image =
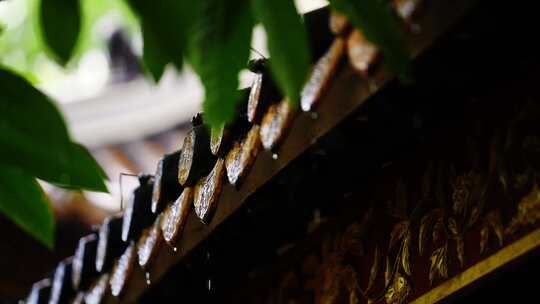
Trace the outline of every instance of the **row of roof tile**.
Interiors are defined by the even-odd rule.
[[[80,239],[75,255],[60,262],[52,276],[34,284],[27,299],[27,303],[101,303],[107,292],[118,298],[122,295],[134,267],[148,268],[156,260],[157,252],[162,245],[170,246],[176,251],[176,242],[181,235],[192,206],[199,219],[204,223],[209,223],[217,206],[223,185],[227,182],[241,188],[242,181],[249,173],[261,149],[275,151],[286,134],[297,111],[280,92],[270,76],[265,58],[250,63],[254,78],[252,86],[243,90],[243,100],[238,109],[236,119],[221,129],[210,131],[204,124],[204,114],[194,117],[191,128],[184,140],[182,149],[163,156],[160,160],[154,175],[139,175],[140,185],[133,191],[122,214],[107,218],[96,232]],[[324,9],[311,14],[319,16],[315,22],[327,24],[325,32],[310,33],[310,35],[328,35],[330,44],[317,47],[324,49],[321,56],[315,60],[312,71],[301,94],[301,109],[306,112],[313,111],[339,66],[348,58],[348,63],[361,75],[367,76],[371,67],[380,59],[380,53],[376,46],[366,40],[360,30],[352,28],[344,16]],[[408,27],[419,5],[419,0],[394,0],[393,5]],[[311,17],[309,12],[304,18]]]

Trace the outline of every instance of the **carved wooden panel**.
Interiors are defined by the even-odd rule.
[[[500,107],[489,115],[475,115],[483,109],[479,106],[470,108],[471,117],[461,126],[445,133],[433,142],[420,148],[411,156],[388,164],[382,170],[382,174],[372,180],[374,190],[349,194],[360,205],[364,205],[352,221],[338,225],[340,229],[326,229],[322,226],[322,236],[311,250],[300,259],[301,266],[291,263],[268,283],[268,278],[261,280],[267,287],[252,287],[271,303],[410,303],[433,303],[446,297],[540,246],[540,128],[537,123],[540,118],[540,102],[524,92],[525,97],[515,95],[514,104]],[[492,96],[486,100],[499,100]]]

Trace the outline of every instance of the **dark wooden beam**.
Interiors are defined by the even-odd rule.
[[[374,94],[386,83],[395,77],[388,70],[381,68],[374,71],[367,79],[363,79],[351,66],[345,66],[337,71],[334,78],[330,82],[327,90],[316,107],[310,113],[304,112],[298,113],[288,129],[288,134],[284,134],[280,148],[274,152],[264,151],[259,154],[251,172],[247,174],[242,187],[238,189],[231,185],[225,185],[212,220],[208,225],[204,225],[194,212],[189,213],[182,236],[171,246],[163,246],[158,255],[159,263],[155,263],[147,270],[155,282],[171,267],[176,264],[192,251],[195,247],[204,241],[217,226],[243,205],[245,199],[270,179],[289,163],[350,114],[362,106],[367,99]],[[446,0],[432,2],[418,18],[415,25],[422,30],[410,34],[410,40],[412,48],[412,53],[415,57],[432,44],[434,40],[447,30],[451,25],[459,20],[473,3],[469,1],[454,1]],[[143,272],[135,271],[131,277],[125,291],[125,295],[123,299],[127,302],[134,302],[148,286]]]

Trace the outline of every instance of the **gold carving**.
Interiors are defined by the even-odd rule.
[[[508,235],[514,234],[516,232],[521,228],[525,226],[533,224],[540,220],[540,192],[537,183],[535,182],[532,187],[531,191],[524,197],[523,197],[518,205],[518,209],[517,214],[513,217],[508,226],[505,230],[505,234]]]
[[[435,224],[433,229],[432,234],[433,243],[435,243],[440,239],[440,235],[441,235],[446,232],[445,231],[443,215],[441,213],[436,219]]]
[[[448,277],[447,254],[448,249],[447,243],[445,245],[435,250],[432,254],[430,258],[430,265],[429,278],[431,285],[433,282],[437,277],[446,278]]]
[[[409,221],[407,220],[403,220],[395,225],[391,233],[389,245],[389,249],[390,249],[394,248],[397,243],[398,242],[402,240],[408,232],[409,226]]]
[[[421,193],[409,195],[403,180],[407,180],[407,185],[414,189],[414,181],[409,178],[397,181],[395,185],[395,198],[389,201],[385,212],[377,213],[371,208],[360,220],[349,225],[340,233],[324,241],[320,256],[311,256],[304,265],[312,277],[304,287],[313,292],[316,303],[407,303],[413,295],[413,260],[419,255],[429,256],[427,281],[432,286],[439,283],[444,285],[463,273],[470,272],[472,257],[479,258],[490,249],[490,241],[501,247],[517,232],[540,222],[540,192],[537,180],[533,173],[526,177],[504,176],[515,184],[528,183],[531,187],[529,192],[519,200],[511,197],[497,180],[497,149],[491,144],[487,171],[478,166],[457,174],[453,165],[440,160],[435,167],[429,163],[425,172],[417,183]],[[486,204],[488,186],[504,193],[505,203],[517,205],[517,213],[505,223],[500,210],[508,210],[497,202]],[[384,217],[381,222],[393,221],[393,226],[384,239],[368,239],[368,227],[380,220],[374,215]],[[479,250],[475,252],[467,246],[465,241],[473,233],[479,234]],[[362,261],[370,258],[367,268],[360,269],[354,260]],[[364,290],[360,278],[367,280]],[[463,286],[472,282],[459,283]],[[387,248],[379,246],[387,243]]]
[[[373,211],[371,208],[363,217],[360,222],[355,222],[349,225],[341,237],[340,241],[339,246],[340,251],[349,253],[355,256],[364,256],[364,247],[362,239],[363,239],[366,233],[367,228],[373,216]]]
[[[406,187],[403,181],[399,180],[396,186],[396,196],[395,203],[389,202],[388,207],[390,215],[400,220],[394,227],[390,235],[389,248],[389,252],[401,241],[396,260],[400,261],[403,270],[407,275],[411,276],[410,261],[411,233],[410,228],[411,219],[408,213],[407,200],[407,194]]]
[[[402,258],[401,260],[403,269],[407,275],[411,276],[410,263],[410,252],[411,236],[410,232],[408,232],[405,237],[403,243],[403,247]]]
[[[390,263],[390,260],[388,256],[386,256],[385,276],[385,286],[388,286],[391,280],[392,276],[392,267]]]
[[[436,222],[442,218],[442,211],[439,207],[430,211],[422,217],[419,232],[418,242],[419,252],[422,256],[425,247],[428,240],[429,232],[431,231],[435,231],[434,227]],[[436,237],[434,234],[433,238],[435,241]],[[443,221],[440,221],[441,226]]]
[[[408,297],[412,290],[409,281],[405,277],[398,273],[395,276],[393,281],[391,285],[387,290],[385,297],[386,303],[391,304],[400,304],[405,303]]]
[[[366,292],[368,292],[371,290],[375,283],[375,281],[377,277],[379,269],[379,263],[380,257],[379,248],[377,245],[375,248],[374,254],[374,258],[373,263],[371,267],[370,272],[368,284],[366,288]]]
[[[364,247],[361,239],[365,237],[366,230],[372,218],[372,210],[369,210],[363,217],[361,221],[349,225],[342,235],[337,237],[332,241],[327,239],[323,243],[321,250],[321,260],[314,256],[310,256],[304,264],[304,272],[313,275],[313,279],[306,281],[306,289],[313,291],[316,303],[341,303],[346,297],[350,303],[358,303],[360,297],[365,297],[365,292],[360,289],[357,270],[351,265],[347,264],[344,257],[347,255],[356,256],[363,256]],[[374,253],[374,257],[378,260],[378,248]]]
[[[487,247],[489,239],[490,231],[493,231],[498,241],[499,246],[502,246],[504,237],[503,232],[503,227],[499,210],[494,210],[487,214],[483,221],[481,230],[480,235],[480,253],[483,253]]]
[[[471,191],[474,184],[474,181],[476,178],[475,174],[471,171],[464,175],[458,177],[453,184],[453,192],[452,196],[453,204],[453,210],[456,215],[461,215],[464,211],[469,202],[471,195]]]
[[[490,256],[451,278],[413,301],[412,303],[437,303],[457,291],[489,274],[500,267],[540,246],[540,227],[529,234],[513,243],[506,246]]]

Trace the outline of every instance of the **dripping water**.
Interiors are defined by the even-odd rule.
[[[147,285],[150,285],[151,283],[150,277],[150,273],[148,272],[145,273],[146,281]]]
[[[273,153],[272,155],[272,159],[277,160],[278,158],[278,154],[277,153]]]

